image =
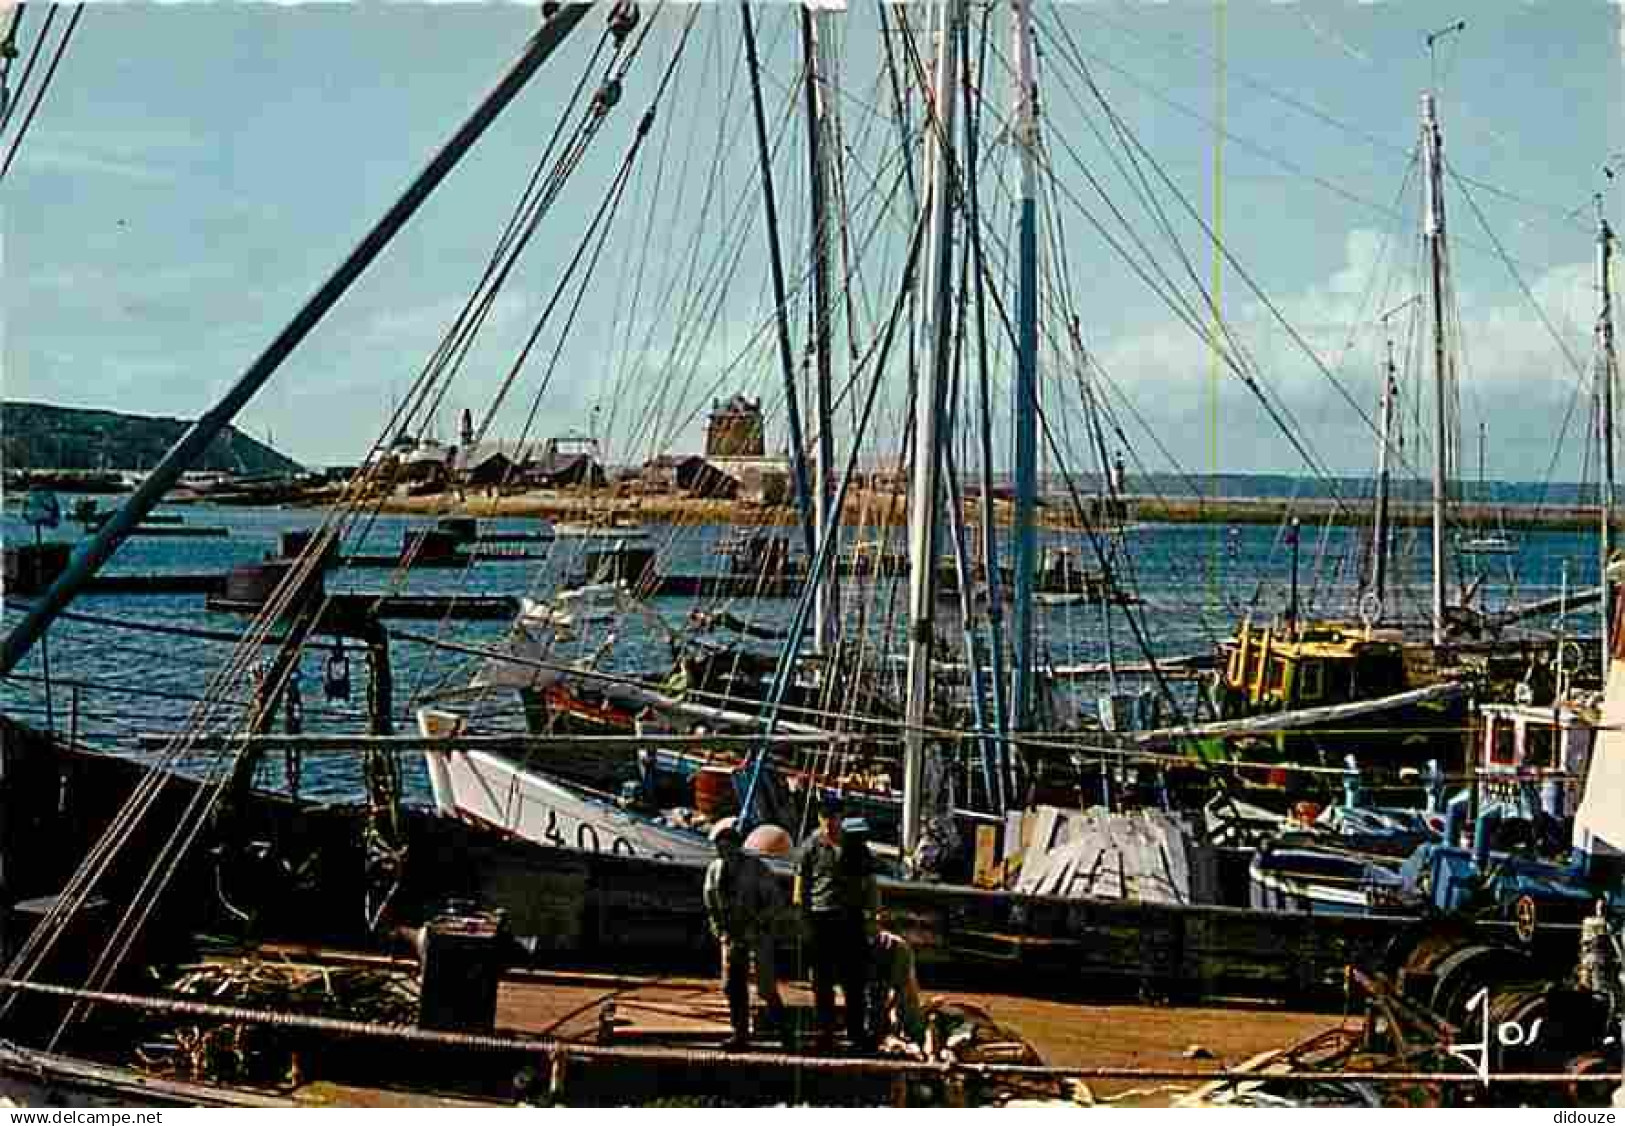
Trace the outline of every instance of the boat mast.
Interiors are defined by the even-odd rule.
[[[1033,591],[1037,550],[1036,522],[1037,476],[1037,345],[1036,114],[1031,22],[1028,0],[1012,0],[1012,20],[1017,72],[1015,135],[1021,155],[1018,248],[1017,355],[1013,407],[1014,427],[1013,664],[1012,731],[1026,731],[1032,727],[1034,650]]]
[[[801,13],[812,221],[813,342],[815,372],[814,395],[819,426],[815,454],[814,523],[821,535],[830,525],[828,518],[835,475],[832,430],[832,348],[830,314],[831,297],[829,271],[831,230],[825,147],[826,131],[826,108],[820,87],[818,60],[818,19],[810,7],[804,6]],[[814,652],[826,654],[833,640],[833,625],[838,614],[837,568],[831,566],[816,578],[814,617]]]
[[[204,449],[224,429],[392,239],[585,15],[589,4],[561,4],[546,17],[517,60],[384,215],[213,408],[199,418],[92,539],[75,552],[68,566],[0,646],[0,678],[9,674],[65,606],[157,504]]]
[[[1112,600],[1109,593],[1115,582],[1115,565],[1122,529],[1118,522],[1118,491],[1115,485],[1101,420],[1102,409],[1094,386],[1093,365],[1082,343],[1079,319],[1074,313],[1070,322],[1071,342],[1079,368],[1086,427],[1095,452],[1100,482],[1097,494],[1097,511],[1099,515],[1094,533],[1106,540],[1106,548],[1099,553],[1106,565],[1101,572],[1103,588],[1100,600],[1103,653],[1107,667],[1108,691],[1115,696],[1119,688],[1112,633]]]
[[[1442,142],[1432,91],[1421,95],[1422,139],[1426,212],[1424,233],[1428,243],[1431,272],[1435,398],[1432,516],[1432,638],[1435,648],[1443,645],[1445,636],[1445,542],[1446,496],[1448,480],[1447,397],[1448,374],[1445,339],[1444,284],[1445,224],[1442,184]]]
[[[759,164],[763,182],[763,197],[770,266],[776,314],[777,341],[786,395],[786,414],[792,475],[803,530],[804,546],[809,562],[816,552],[815,526],[805,462],[806,458],[788,319],[787,297],[779,235],[777,210],[762,94],[756,41],[748,2],[742,2],[740,8],[751,83],[752,104]]]
[[[991,402],[986,313],[986,264],[983,250],[978,172],[980,113],[971,114],[971,77],[968,73],[963,85],[965,97],[965,141],[968,212],[966,253],[972,257],[977,341],[977,387],[980,506],[980,545],[986,585],[993,723],[998,737],[993,748],[996,767],[994,774],[994,808],[1001,811],[1007,807],[1008,796],[1015,791],[1015,780],[1011,770],[1014,756],[1007,741],[1010,733],[1010,718],[1006,702],[1010,687],[1005,668],[1003,604],[1003,587],[993,486],[994,459],[992,433],[994,417]]]
[[[1615,467],[1613,413],[1613,387],[1615,367],[1610,271],[1613,235],[1602,212],[1601,196],[1597,198],[1598,216],[1598,281],[1602,307],[1597,323],[1598,345],[1598,422],[1602,463],[1602,493],[1600,509],[1600,599],[1602,668],[1606,670],[1610,659],[1611,599],[1608,576],[1611,548],[1611,522],[1614,505]]]
[[[937,505],[939,489],[939,417],[952,345],[950,297],[952,257],[951,221],[953,137],[959,57],[958,27],[964,17],[965,0],[953,0],[943,10],[927,149],[930,173],[926,329],[927,360],[916,392],[912,494],[909,517],[910,595],[904,758],[902,848],[906,858],[917,847],[921,830],[920,794],[923,771],[935,604]]]
[[[1376,489],[1376,508],[1373,533],[1371,578],[1369,590],[1374,594],[1378,606],[1377,617],[1382,615],[1381,607],[1385,592],[1389,532],[1390,478],[1389,457],[1392,438],[1393,413],[1397,392],[1396,370],[1393,360],[1393,341],[1391,335],[1387,341],[1387,355],[1380,406],[1378,469]]]

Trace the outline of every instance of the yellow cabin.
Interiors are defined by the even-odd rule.
[[[1278,632],[1270,626],[1255,630],[1250,622],[1243,623],[1235,638],[1223,643],[1225,689],[1232,708],[1244,714],[1354,702],[1403,691],[1407,687],[1403,646],[1396,640],[1369,637],[1363,628],[1344,627],[1335,623],[1310,623]]]

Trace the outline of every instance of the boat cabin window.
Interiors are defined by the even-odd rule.
[[[1248,661],[1249,665],[1247,683],[1250,685],[1259,683],[1263,681],[1264,663],[1266,659],[1266,650],[1261,646],[1251,651]]]
[[[1492,719],[1491,765],[1502,766],[1512,766],[1516,761],[1516,732],[1514,723],[1508,719]]]
[[[1353,699],[1352,682],[1354,669],[1351,661],[1337,660],[1324,663],[1324,697],[1329,702],[1339,702]]]
[[[1524,766],[1548,768],[1554,766],[1554,756],[1556,731],[1551,727],[1544,724],[1531,723],[1526,728]]]
[[[1325,693],[1325,664],[1318,660],[1309,660],[1302,663],[1299,680],[1298,697],[1300,701],[1307,703],[1320,701]]]
[[[1265,686],[1266,692],[1284,696],[1288,685],[1289,679],[1290,662],[1278,656],[1272,656],[1269,663],[1268,676]]]
[[[1400,654],[1368,654],[1362,654],[1356,659],[1354,675],[1354,692],[1362,696],[1375,696],[1396,693],[1403,689],[1405,681],[1403,659]]]

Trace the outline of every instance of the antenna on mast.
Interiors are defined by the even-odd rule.
[[[1383,327],[1388,355],[1387,367],[1391,372],[1394,368],[1393,359],[1393,350],[1394,340],[1390,320],[1399,313],[1422,301],[1422,293],[1417,293],[1382,313],[1377,318]]]
[[[1425,36],[1426,48],[1430,57],[1430,89],[1437,90],[1437,56],[1435,48],[1439,40],[1448,35],[1464,31],[1466,26],[1466,20],[1461,20]]]

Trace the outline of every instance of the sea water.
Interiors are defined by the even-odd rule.
[[[1367,528],[1302,527],[1295,552],[1287,525],[1164,525],[1140,524],[1097,546],[1082,532],[1041,531],[1041,546],[1072,549],[1083,568],[1096,571],[1103,556],[1143,600],[1132,629],[1122,610],[1081,604],[1036,609],[1039,660],[1057,667],[1105,660],[1142,663],[1141,638],[1159,659],[1208,651],[1246,615],[1260,625],[1286,612],[1296,566],[1299,617],[1357,617]],[[235,642],[141,632],[64,617],[0,688],[0,706],[21,721],[47,723],[46,659],[50,665],[49,722],[85,743],[141,758],[139,735],[173,733],[199,721],[200,699],[219,702],[202,729],[234,732],[252,695],[253,667],[270,655],[267,645],[233,665]],[[224,526],[226,538],[132,537],[102,569],[105,574],[217,573],[276,554],[282,532],[319,527],[326,513],[310,510],[197,505],[171,508],[190,526]],[[526,561],[483,560],[469,568],[334,568],[325,577],[329,592],[546,596],[582,567],[581,551],[612,546],[609,540],[524,544],[546,558]],[[1452,561],[1452,587],[1476,584],[1473,606],[1493,610],[1595,585],[1598,569],[1595,534],[1522,530],[1516,555],[1467,557]],[[396,731],[415,732],[413,710],[439,690],[465,684],[481,658],[401,636],[407,633],[477,650],[499,645],[511,626],[507,621],[390,621]],[[673,638],[690,628],[693,605],[680,598],[655,598],[613,622],[590,625],[551,653],[561,663],[597,655],[597,670],[645,677],[671,668]],[[845,579],[841,583],[842,616],[875,655],[876,677],[901,692],[907,599],[906,581]],[[249,621],[242,615],[208,611],[202,595],[83,595],[69,609],[75,613],[239,636]],[[366,730],[366,660],[351,643],[349,699],[325,699],[323,675],[334,645],[317,641],[300,664],[305,733]],[[717,549],[733,529],[720,526],[650,527],[648,541],[666,573],[724,574],[727,564]],[[1429,530],[1404,528],[1397,533],[1386,612],[1421,621],[1428,614]],[[302,766],[302,793],[313,797],[352,798],[362,792],[358,755],[311,754]],[[407,530],[432,525],[427,518],[383,515],[355,522],[343,542],[346,554],[395,555]],[[730,599],[707,604],[769,629],[787,627],[795,610],[795,599]],[[941,599],[936,635],[957,654],[963,635],[954,598]],[[904,551],[905,529],[844,529],[844,543],[881,538],[887,551]],[[7,544],[31,542],[35,534],[8,503],[0,530]],[[420,756],[404,756],[408,796],[426,801],[428,790]],[[481,520],[482,532],[534,532],[545,526],[534,518]],[[517,707],[487,708],[484,721],[494,728],[521,728]],[[1596,610],[1582,610],[1561,624],[1571,634],[1596,634]],[[1081,706],[1091,708],[1104,682],[1087,680],[1074,689]],[[77,524],[43,532],[47,539],[75,542],[83,536]],[[6,599],[5,627],[19,622],[25,601]],[[975,609],[975,630],[986,636],[986,606]],[[772,641],[745,641],[763,653],[783,648]],[[1001,529],[1001,563],[1009,564],[1007,529]],[[205,771],[214,756],[200,756],[188,766]],[[276,785],[279,764],[268,764],[266,781]]]

